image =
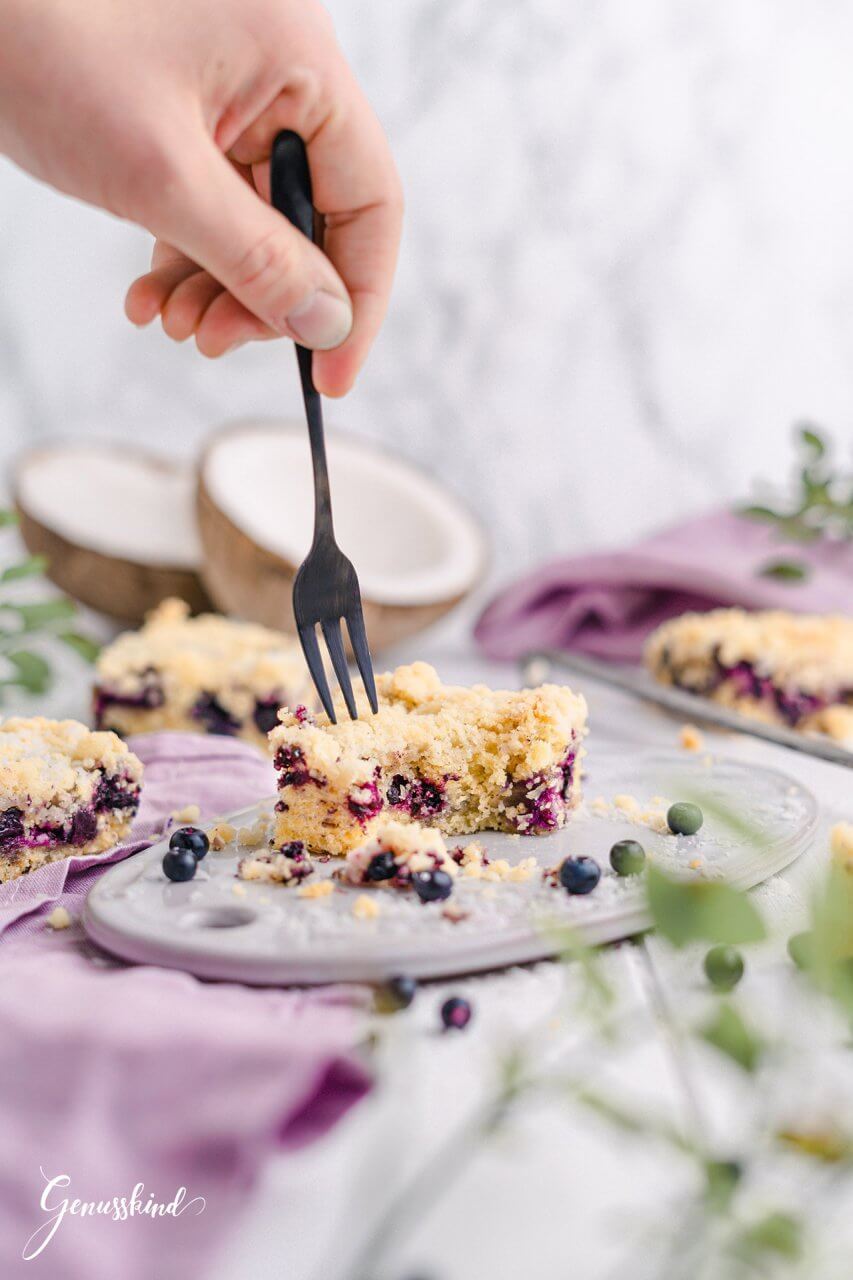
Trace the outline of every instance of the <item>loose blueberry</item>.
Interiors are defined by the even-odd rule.
[[[204,831],[193,827],[182,827],[172,833],[169,843],[170,851],[186,851],[192,853],[196,860],[200,860],[205,857],[209,850],[209,840]]]
[[[383,851],[374,855],[368,864],[365,873],[366,879],[370,881],[384,881],[392,878],[397,873],[397,865],[393,854],[387,851]]]
[[[441,1007],[441,1017],[444,1028],[448,1030],[463,1030],[471,1020],[472,1014],[472,1009],[469,1001],[462,997],[451,997],[444,1002]]]
[[[416,979],[403,975],[390,978],[376,993],[375,1001],[378,1012],[395,1012],[409,1007],[414,1000],[417,992],[417,984]]]
[[[812,967],[815,951],[815,942],[813,934],[807,931],[796,934],[789,938],[787,946],[788,953],[791,959],[800,970],[807,970]]]
[[[441,901],[449,897],[452,891],[453,885],[452,877],[446,872],[440,869],[420,871],[411,878],[415,891],[422,902]]]
[[[624,877],[636,875],[642,872],[645,862],[645,851],[640,843],[632,839],[623,839],[614,844],[610,852],[610,863],[617,875]]]
[[[593,891],[600,880],[601,872],[599,865],[594,859],[586,856],[567,857],[560,866],[559,874],[560,882],[570,895],[584,895]]]
[[[168,879],[175,882],[183,882],[191,880],[196,874],[198,863],[197,859],[190,849],[170,849],[163,857],[162,864],[163,870]]]
[[[672,833],[688,836],[696,834],[703,825],[704,817],[700,808],[695,804],[688,802],[677,802],[670,807],[667,813],[667,825]]]
[[[744,973],[744,961],[739,951],[730,945],[717,945],[709,950],[704,959],[704,969],[707,979],[714,988],[720,991],[730,991],[740,982]]]

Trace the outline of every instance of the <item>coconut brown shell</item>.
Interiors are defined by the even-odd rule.
[[[292,604],[292,588],[298,566],[258,544],[227,516],[209,494],[204,478],[206,456],[219,437],[247,428],[238,425],[225,428],[213,438],[202,456],[198,470],[197,511],[198,528],[203,550],[202,579],[215,605],[223,612],[276,629],[292,632],[296,630]],[[464,592],[432,603],[391,605],[374,603],[362,594],[362,606],[371,649],[377,652],[403,641],[432,625],[460,603],[468,593]]]
[[[146,613],[167,597],[176,596],[185,600],[195,613],[210,608],[211,600],[197,571],[177,567],[142,564],[73,543],[31,516],[24,506],[16,485],[14,499],[22,538],[28,552],[47,557],[46,577],[70,597],[116,620],[133,625],[141,624]],[[168,463],[140,453],[140,459],[147,465],[168,468]],[[19,470],[34,456],[30,452],[21,459]]]

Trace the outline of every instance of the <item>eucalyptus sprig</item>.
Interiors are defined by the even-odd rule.
[[[822,431],[811,424],[800,424],[795,430],[797,452],[793,482],[787,493],[763,503],[754,503],[736,508],[740,515],[772,526],[781,541],[809,544],[821,540],[844,542],[853,540],[853,470],[836,464],[832,445]],[[808,564],[796,558],[770,561],[759,570],[763,576],[790,583],[801,582],[808,577]]]
[[[87,662],[94,662],[100,648],[93,640],[72,626],[71,621],[76,615],[77,607],[69,598],[60,596],[41,600],[21,599],[16,584],[41,578],[47,567],[47,559],[39,554],[24,557],[7,565],[0,573],[0,668],[0,697],[4,688],[18,688],[36,696],[46,692],[52,680],[50,644],[59,643],[73,650]],[[15,512],[0,508],[0,528],[10,529],[18,523]]]

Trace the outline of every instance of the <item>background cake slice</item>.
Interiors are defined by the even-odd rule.
[[[580,797],[578,760],[586,727],[586,700],[566,688],[552,685],[522,691],[494,691],[482,685],[466,688],[443,685],[433,667],[417,662],[378,677],[379,712],[371,715],[362,691],[358,691],[361,719],[351,722],[343,710],[337,726],[322,716],[316,719],[303,708],[282,713],[282,723],[270,735],[279,782],[275,844],[301,838],[313,849],[342,855],[368,838],[381,814],[404,820],[419,820],[446,833],[466,833],[487,829],[539,835],[562,826]]]
[[[749,612],[739,609],[719,609],[704,613],[687,613],[660,626],[648,640],[645,657],[647,667],[659,681],[702,695],[754,718],[803,730],[818,730],[838,739],[853,738],[853,617],[801,615],[779,611]]]
[[[0,882],[11,880],[48,862],[71,856],[104,852],[126,836],[138,807],[143,764],[113,732],[93,732],[77,721],[36,718],[12,718],[0,724]]]
[[[112,729],[123,735],[162,730],[181,730],[239,737],[265,749],[267,732],[277,723],[277,711],[282,705],[312,704],[313,691],[298,641],[278,632],[211,614],[190,617],[187,604],[171,598],[151,613],[139,631],[123,633],[102,652],[98,660],[94,704],[96,726]]]

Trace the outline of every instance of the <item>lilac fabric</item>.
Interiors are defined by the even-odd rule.
[[[802,612],[853,612],[853,545],[846,543],[784,544],[769,526],[720,510],[668,528],[626,550],[569,557],[546,564],[503,590],[481,615],[474,633],[481,647],[493,659],[514,659],[536,650],[549,648],[573,650],[607,660],[630,662],[640,660],[645,639],[658,624],[689,609],[704,610],[723,605],[751,608],[782,608]],[[767,563],[787,559],[808,562],[810,572],[806,581],[788,582],[763,576],[760,571]]]
[[[192,735],[162,734],[142,736],[130,743],[146,766],[142,805],[128,845],[106,857],[59,862],[0,887],[0,1276],[66,1280],[189,1280],[206,1275],[212,1257],[248,1198],[264,1161],[275,1148],[300,1146],[319,1138],[369,1089],[370,1080],[355,1051],[363,1026],[364,996],[358,991],[327,989],[306,993],[201,982],[184,973],[119,964],[87,942],[78,924],[56,934],[45,926],[45,916],[58,904],[78,916],[85,893],[107,864],[142,848],[176,809],[196,802],[206,820],[248,805],[275,791],[271,767],[256,751],[240,742]],[[173,1204],[180,1187],[187,1188],[178,1212],[153,1218],[137,1210],[125,1219],[65,1212],[42,1251],[29,1262],[21,1256],[42,1244],[64,1200],[103,1201],[129,1199],[138,1183],[137,1204]],[[50,1190],[46,1210],[39,1205],[48,1181],[64,1175],[71,1181]]]

